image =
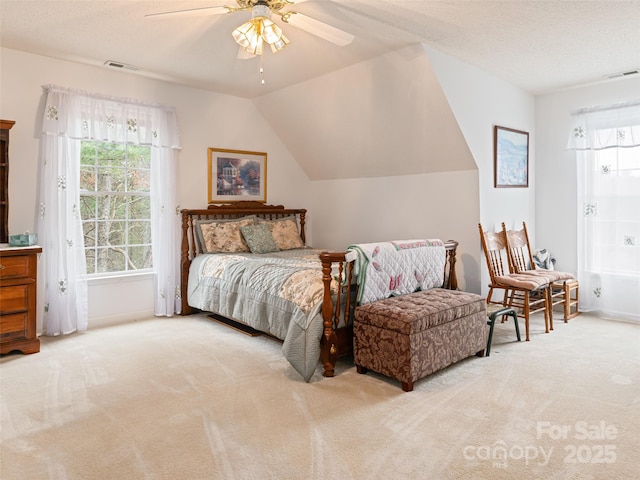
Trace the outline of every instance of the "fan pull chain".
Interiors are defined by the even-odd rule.
[[[264,72],[264,54],[260,55],[260,70],[261,84],[264,85],[265,85]]]

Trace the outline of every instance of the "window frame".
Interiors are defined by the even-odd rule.
[[[97,233],[93,245],[87,245],[86,240],[83,250],[87,267],[87,278],[92,279],[122,277],[153,273],[151,226],[152,221],[150,184],[151,178],[151,148],[147,146],[140,146],[128,143],[122,143],[91,140],[82,140],[82,151],[87,143],[93,145],[94,162],[87,164],[81,154],[79,185],[81,205],[83,197],[91,197],[95,199],[118,196],[126,198],[124,203],[125,209],[124,218],[112,219],[99,218],[98,211],[98,201],[93,205],[94,211],[92,218],[84,218],[82,205],[79,209],[84,241],[87,237],[86,225],[93,224],[93,232],[97,232],[100,226],[108,222],[122,222],[124,226],[124,240],[122,244],[108,245],[100,244]],[[114,248],[122,248],[126,251],[124,258],[124,270],[99,271],[99,253]],[[100,170],[115,169],[122,171],[124,176],[124,190],[99,190],[99,178]],[[122,147],[124,165],[99,165],[98,158],[98,150],[104,145]],[[144,248],[148,250],[150,266],[144,268],[133,268],[128,260],[130,248]],[[130,231],[132,222],[139,222],[148,224],[145,228],[148,233],[148,243],[130,243]],[[148,197],[148,216],[144,218],[132,218],[130,198]],[[148,190],[130,190],[130,179],[132,171],[143,171],[147,173],[149,186]],[[143,168],[138,165],[129,165],[130,147],[140,147],[146,149],[145,162],[147,166]],[[94,179],[94,191],[82,187],[82,171],[93,171]],[[91,263],[87,256],[88,252],[93,252],[93,259]],[[90,265],[94,266],[91,271],[88,270]]]

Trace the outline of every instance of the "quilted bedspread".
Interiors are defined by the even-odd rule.
[[[391,297],[442,286],[444,282],[444,272],[446,257],[444,243],[438,239],[420,239],[349,245],[348,251],[356,254],[354,270],[359,287],[358,294],[358,304],[364,304]]]
[[[322,281],[322,267],[319,257],[320,250],[305,248],[265,254],[235,253],[197,255],[192,262],[189,273],[188,294],[188,305],[204,311],[213,312],[238,321],[283,340],[282,350],[285,357],[307,382],[319,365],[320,341],[323,329],[321,310],[324,287]]]

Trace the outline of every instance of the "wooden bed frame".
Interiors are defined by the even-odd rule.
[[[347,261],[345,252],[324,252],[319,255],[322,266],[324,290],[322,307],[323,327],[320,360],[324,369],[323,374],[326,378],[334,376],[335,366],[338,358],[351,353],[353,348],[353,337],[352,324],[353,312],[356,306],[357,291],[353,277],[353,261]],[[181,316],[200,312],[187,304],[187,285],[190,265],[193,258],[202,252],[196,239],[195,222],[201,220],[232,219],[252,215],[269,220],[281,218],[293,215],[297,217],[302,241],[306,244],[305,227],[306,209],[287,209],[281,205],[268,205],[258,202],[242,201],[231,204],[209,205],[207,209],[181,209],[182,221],[181,264]],[[457,282],[455,274],[456,249],[459,242],[450,240],[445,242],[447,257],[444,288],[457,289]],[[332,276],[337,274],[338,285],[343,285],[335,295],[331,293]],[[344,308],[339,307],[344,303]]]

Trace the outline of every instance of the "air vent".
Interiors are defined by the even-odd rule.
[[[624,77],[639,74],[640,72],[637,68],[633,70],[605,75],[605,78],[611,79]]]
[[[103,64],[109,67],[126,70],[134,71],[138,71],[139,69],[138,67],[120,62],[109,60]]]

